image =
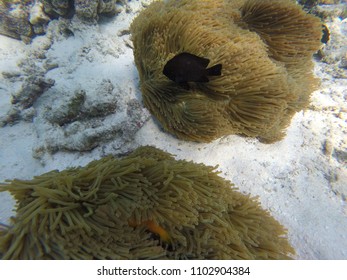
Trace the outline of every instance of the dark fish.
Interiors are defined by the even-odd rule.
[[[188,82],[196,82],[205,83],[209,81],[208,76],[220,76],[221,74],[222,64],[218,64],[207,69],[207,67],[210,61],[209,59],[204,58],[188,53],[183,52],[177,55],[167,62],[163,70],[163,74],[170,79],[185,89],[189,90]]]
[[[322,26],[322,35],[321,42],[325,44],[329,41],[330,37],[330,33],[328,28],[324,23]]]

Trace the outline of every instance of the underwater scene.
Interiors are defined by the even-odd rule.
[[[0,259],[102,259],[161,259],[322,260],[347,259],[347,0],[128,0],[0,0]]]

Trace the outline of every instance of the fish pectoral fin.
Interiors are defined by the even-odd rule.
[[[222,65],[223,64],[218,64],[216,65],[211,67],[207,69],[206,69],[208,77],[209,76],[219,76],[221,75]]]

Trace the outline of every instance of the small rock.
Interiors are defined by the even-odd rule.
[[[117,8],[116,4],[117,0],[99,0],[98,13],[101,14],[108,16],[113,16],[119,13],[120,13],[121,10]]]
[[[29,21],[32,25],[44,24],[50,21],[50,18],[44,13],[43,8],[43,4],[39,2],[36,1],[35,3],[30,10]]]
[[[25,5],[21,5],[17,3],[8,3],[6,4],[2,1],[0,1],[0,34],[11,37],[17,39],[23,39],[26,41],[30,40],[30,37],[34,35],[32,26],[28,20],[29,13]]]
[[[8,125],[6,124],[12,125],[16,123],[20,120],[21,120],[21,113],[20,109],[16,107],[12,107],[7,113],[7,116],[5,120],[4,121],[4,125]]]
[[[128,29],[122,29],[124,30],[120,30],[117,34],[117,36],[122,37],[120,36],[129,35],[130,34],[130,30]]]
[[[36,112],[35,108],[31,107],[27,109],[26,109],[21,112],[21,116],[24,121],[28,122],[32,122],[34,117],[35,117],[36,113]]]
[[[75,0],[74,3],[75,11],[77,16],[81,19],[87,21],[94,21],[98,20],[98,1],[92,0]]]
[[[56,102],[51,106],[55,107],[48,108],[45,117],[49,122],[53,124],[57,124],[60,126],[70,123],[76,120],[81,113],[83,105],[85,101],[86,97],[86,92],[83,90],[76,90],[72,96],[68,97],[68,99],[61,99],[60,101]]]
[[[50,59],[48,59],[44,61],[43,66],[46,71],[49,71],[59,67],[59,64],[55,62],[54,62]]]
[[[40,76],[30,76],[25,79],[25,80],[21,87],[21,88],[16,94],[12,96],[12,104],[18,104],[22,106],[23,108],[27,108],[31,107],[36,100],[40,96],[48,89],[54,85],[55,81],[51,79],[45,79],[44,77]]]
[[[334,149],[334,152],[332,154],[333,157],[337,159],[336,160],[342,163],[347,163],[347,151],[345,150]]]
[[[340,69],[341,68],[347,69],[347,51],[341,58],[339,65]]]
[[[327,138],[323,144],[323,149],[324,155],[329,156],[327,157],[331,157],[333,150],[334,149],[333,146],[332,142],[328,139]]]
[[[18,71],[4,71],[1,73],[4,78],[7,79],[11,80],[15,80],[21,76],[21,73]]]
[[[43,9],[45,13],[52,16],[56,18],[59,16],[68,17],[70,17],[73,11],[73,1],[67,0],[44,0],[42,1],[43,7]]]

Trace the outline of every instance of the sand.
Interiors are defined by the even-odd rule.
[[[30,45],[0,35],[0,132],[0,181],[13,178],[28,179],[53,169],[61,170],[70,167],[83,165],[108,154],[121,155],[142,145],[152,145],[174,154],[177,158],[218,166],[222,176],[235,184],[241,192],[259,197],[262,206],[287,228],[289,240],[297,252],[296,259],[347,259],[347,136],[347,70],[344,65],[347,53],[347,21],[332,16],[326,23],[331,32],[331,39],[324,51],[327,58],[315,61],[315,73],[321,80],[321,87],[312,94],[311,103],[308,109],[295,115],[284,139],[273,144],[263,144],[256,140],[235,135],[224,137],[208,144],[181,141],[165,132],[142,105],[138,74],[133,59],[130,37],[127,31],[132,20],[148,1],[131,1],[128,8],[112,19],[102,20],[98,26],[85,26],[76,19],[69,23],[51,21],[47,35],[36,37]],[[30,102],[20,95],[21,87],[27,83],[26,78],[36,76],[43,77],[45,83],[55,82],[46,91],[37,93]],[[10,194],[0,193],[0,222],[7,224],[15,206]],[[63,25],[75,35],[58,35],[57,30],[62,30]],[[19,96],[20,107],[11,104],[11,95]],[[82,111],[82,115],[69,115],[73,110],[75,105]],[[28,106],[25,102],[33,103]]]

